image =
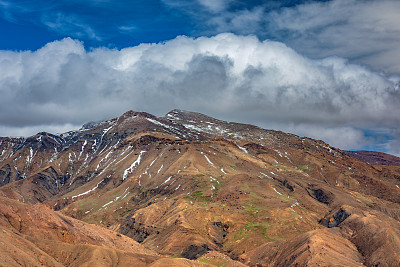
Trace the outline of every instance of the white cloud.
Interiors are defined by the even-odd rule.
[[[10,1],[0,0],[0,13],[2,17],[3,18],[8,21],[16,24],[17,20],[15,17],[15,15],[19,13],[23,13],[30,12],[30,9],[26,7],[20,3],[16,3],[12,1]]]
[[[270,24],[268,29],[273,36],[282,39],[291,46],[312,57],[323,57],[335,55],[351,59],[355,62],[365,64],[378,71],[383,70],[389,73],[400,73],[400,49],[399,45],[400,39],[400,2],[392,0],[374,0],[370,1],[356,0],[335,0],[326,2],[312,2],[268,13],[267,19]]]
[[[352,63],[363,64],[376,71],[383,71],[389,74],[400,74],[400,15],[400,0],[341,0],[319,1],[305,1],[301,4],[282,8],[285,2],[274,1],[250,2],[245,5],[237,5],[237,1],[219,1],[197,0],[207,7],[205,11],[193,4],[183,0],[162,0],[168,5],[190,15],[197,24],[196,35],[209,35],[227,32],[244,35],[253,34],[262,39],[278,40],[294,48],[299,52],[311,58],[324,58],[330,56],[337,56],[349,59]]]
[[[217,32],[233,32],[244,35],[251,34],[255,34],[263,30],[261,24],[265,19],[264,7],[258,6],[250,10],[245,9],[233,12],[226,12],[222,13],[218,16],[213,17],[209,19],[207,23],[216,29]]]
[[[395,129],[391,129],[389,130],[387,135],[390,136],[389,140],[385,141],[387,142],[382,142],[381,147],[382,150],[387,152],[387,153],[395,155],[399,157],[400,157],[400,132],[399,128]]]
[[[0,136],[19,137],[24,137],[33,135],[40,132],[47,132],[55,134],[64,133],[72,130],[76,130],[81,128],[81,125],[63,124],[61,125],[37,125],[33,126],[17,127],[9,127],[1,126],[0,124],[0,132],[3,134]]]
[[[225,10],[226,9],[228,5],[232,0],[197,0],[201,5],[205,7],[210,11],[214,13],[220,12]]]
[[[52,30],[61,34],[64,34],[68,36],[72,36],[76,38],[87,38],[98,41],[102,40],[102,38],[99,33],[98,33],[87,23],[81,17],[74,14],[66,14],[62,12],[54,12],[50,13],[46,13],[42,14],[41,19],[42,23]]]
[[[125,25],[118,27],[118,30],[124,33],[130,33],[134,31],[138,30],[138,27],[137,27],[133,25]]]
[[[326,127],[319,125],[303,123],[298,125],[290,124],[277,125],[274,127],[278,127],[283,130],[288,132],[295,133],[300,136],[304,136],[309,137],[316,139],[323,140],[332,146],[339,147],[342,149],[363,149],[366,147],[374,147],[374,140],[365,136],[363,130],[350,127]]]
[[[77,125],[88,121],[110,118],[131,109],[146,111],[160,115],[174,108],[198,111],[224,119],[254,123],[266,127],[273,124],[304,125],[308,127],[293,127],[294,131],[332,140],[338,134],[345,137],[334,143],[340,147],[363,146],[356,142],[367,143],[371,140],[361,138],[360,129],[378,128],[391,128],[400,123],[400,102],[399,79],[387,77],[336,57],[314,60],[302,56],[282,43],[269,41],[259,41],[255,36],[239,36],[231,34],[221,34],[214,37],[194,39],[182,36],[164,43],[154,44],[145,44],[120,50],[101,48],[86,51],[81,42],[69,38],[51,43],[34,52],[22,52],[0,51],[0,124],[3,130],[0,134],[11,133],[4,128],[33,127],[39,125],[68,124]],[[330,129],[324,132],[323,128]]]

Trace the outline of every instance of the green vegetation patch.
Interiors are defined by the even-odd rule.
[[[253,212],[257,212],[264,211],[268,210],[268,207],[259,203],[250,201],[251,202],[248,202],[242,206],[246,211]]]
[[[212,263],[211,260],[205,259],[206,258],[201,258],[197,260],[201,263],[213,265],[216,265]]]
[[[203,191],[196,191],[191,194],[192,195],[187,195],[184,197],[187,201],[188,200],[195,202],[195,201],[202,202],[209,202],[213,199],[212,198],[211,196],[203,196]]]
[[[296,168],[302,171],[309,171],[312,169],[308,166],[310,165],[300,165]]]
[[[264,221],[248,221],[244,228],[249,231],[253,231],[263,235],[264,236],[268,235],[267,234],[267,231],[270,226],[270,224]]]
[[[244,230],[240,231],[239,231],[234,234],[234,241],[241,240],[239,239],[247,238],[249,234],[249,232]]]
[[[293,170],[289,170],[287,167],[280,164],[274,164],[273,166],[278,170],[283,171],[290,172]]]
[[[284,201],[286,202],[290,200],[290,199],[287,195],[283,194],[278,196],[280,197],[279,198]]]

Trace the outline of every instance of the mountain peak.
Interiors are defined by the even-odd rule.
[[[303,266],[318,265],[308,259],[318,259],[320,265],[331,266],[333,258],[342,255],[340,265],[361,266],[366,262],[370,265],[398,266],[400,255],[399,214],[400,206],[399,168],[395,166],[374,166],[355,159],[320,141],[250,125],[219,120],[200,113],[174,109],[162,117],[157,117],[148,113],[131,110],[113,119],[89,124],[82,130],[58,136],[44,133],[25,139],[0,139],[0,195],[31,204],[41,202],[62,214],[106,228],[115,229],[120,233],[112,233],[116,241],[129,237],[162,255],[177,255],[190,259],[240,259],[251,266],[260,265],[284,266],[297,264]],[[0,206],[0,225],[9,227],[24,234],[28,233],[30,218],[16,214],[12,219],[7,205]],[[16,213],[32,209],[27,204],[24,209],[15,209]],[[53,233],[65,241],[65,236],[60,236],[61,228]],[[317,254],[322,250],[332,252],[327,256]],[[300,248],[307,254],[298,254]],[[48,219],[57,218],[49,213]],[[46,231],[55,230],[46,226]],[[62,262],[66,266],[72,262]],[[44,242],[38,242],[40,248]]]
[[[197,112],[190,111],[177,109],[173,109],[175,110],[172,110],[165,115],[164,118],[168,118],[174,120],[178,120],[191,121],[189,120],[196,121],[219,121],[216,119],[201,113]]]
[[[137,116],[149,118],[153,118],[157,117],[151,114],[146,112],[142,112],[131,110],[130,110],[126,112],[121,116],[118,118],[125,117],[135,117]]]

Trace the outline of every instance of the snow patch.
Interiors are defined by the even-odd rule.
[[[178,129],[172,126],[167,125],[156,120],[148,118],[146,118],[146,119],[154,124],[161,126],[172,131],[173,133],[182,135],[186,137],[188,137]]]
[[[238,145],[236,146],[243,151],[243,152],[248,153],[248,152],[245,148]]]
[[[93,191],[97,189],[100,184],[105,180],[103,178],[96,186],[89,190],[83,193],[73,196],[72,197],[73,200],[74,198],[82,196],[88,194]]]
[[[278,192],[273,186],[273,190],[280,195],[283,195],[279,192]]]
[[[279,150],[275,150],[274,148],[274,151],[278,153],[280,157],[283,157],[280,151]]]
[[[130,175],[135,167],[140,164],[142,154],[146,152],[147,151],[142,150],[139,154],[138,158],[132,163],[130,167],[124,170],[123,179],[124,180]]]
[[[87,144],[87,140],[85,140],[81,148],[80,153],[78,157],[78,161],[79,160],[84,150],[84,149]]]
[[[160,168],[157,172],[158,175],[163,167],[163,163]]]
[[[169,182],[172,177],[171,175],[170,177],[169,177],[161,184],[160,185],[160,186],[168,182]]]
[[[216,166],[212,163],[214,162],[211,162],[209,158],[202,152],[200,153],[205,157],[208,162],[208,163],[214,167]]]
[[[259,173],[266,177],[270,179],[274,179],[273,178],[262,172]]]
[[[107,203],[102,206],[103,208],[114,202],[114,200],[111,200],[111,201]]]
[[[204,130],[200,128],[193,125],[187,124],[183,124],[183,126],[189,129],[194,130],[199,132],[203,132]]]
[[[130,187],[126,188],[125,190],[121,195],[121,196],[118,196],[114,199],[107,203],[102,206],[103,208],[116,201],[121,198],[122,195],[126,194],[125,193],[129,188]]]

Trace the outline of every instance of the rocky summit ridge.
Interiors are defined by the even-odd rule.
[[[386,156],[378,164],[328,145],[322,141],[250,125],[223,121],[195,112],[172,110],[161,118],[144,112],[129,111],[114,119],[86,124],[79,130],[57,135],[43,132],[28,138],[0,138],[0,240],[19,241],[11,249],[6,242],[0,243],[0,260],[8,265],[85,266],[122,266],[126,265],[147,266],[200,266],[204,265],[245,266],[400,266],[400,167],[393,163],[399,158]]]

